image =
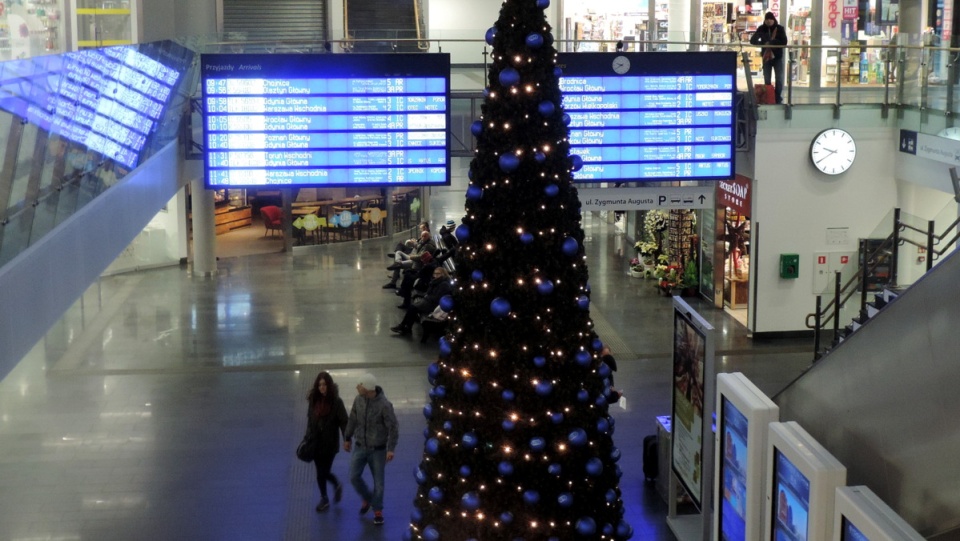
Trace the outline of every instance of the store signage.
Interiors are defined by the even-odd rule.
[[[858,19],[858,9],[857,0],[843,0],[843,19],[847,20]]]
[[[584,165],[573,175],[576,183],[590,183],[620,181],[633,182],[688,179],[709,180],[731,179],[734,173],[734,95],[736,91],[736,54],[729,51],[717,52],[669,52],[652,55],[644,53],[559,53],[557,63],[563,73],[560,79],[564,111],[570,117],[569,130],[570,153],[581,158]]]
[[[915,131],[900,129],[900,152],[909,154],[943,163],[956,165],[960,163],[960,141],[928,134],[919,133]]]
[[[714,197],[714,191],[712,187],[648,187],[626,188],[578,188],[582,211],[628,211],[641,210],[698,209],[709,208],[713,205]]]
[[[449,100],[450,54],[356,54],[344,55],[264,54],[204,54],[201,63],[204,111],[205,179],[209,188],[273,185],[320,186],[445,185],[450,183],[449,154]]]
[[[729,208],[742,215],[751,216],[751,196],[750,192],[751,182],[750,178],[738,174],[732,181],[720,181],[717,186],[717,206]]]

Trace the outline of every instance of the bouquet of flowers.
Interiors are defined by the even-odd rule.
[[[635,249],[643,260],[648,261],[648,264],[652,264],[652,262],[656,260],[659,254],[659,247],[655,242],[649,241],[637,241],[634,247]]]
[[[666,230],[668,226],[668,215],[666,212],[658,210],[649,210],[644,219],[644,227],[646,232],[652,235]]]

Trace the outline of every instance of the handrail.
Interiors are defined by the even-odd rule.
[[[857,290],[853,285],[859,286],[861,281],[861,272],[856,272],[841,286],[841,294],[847,293],[838,303],[841,309]],[[866,257],[866,261],[874,261],[874,263],[866,268],[870,273],[885,260],[883,251],[892,244],[893,234],[885,239],[877,249]],[[839,310],[835,309],[830,313],[826,313],[836,306],[837,299],[835,298],[828,303],[823,309],[820,314],[822,326],[826,326]],[[806,316],[805,325],[810,329],[816,328],[810,324],[810,318],[814,318],[818,314],[812,313]]]

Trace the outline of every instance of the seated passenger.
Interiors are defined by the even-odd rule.
[[[392,280],[383,286],[384,289],[396,288],[400,275],[400,270],[412,268],[415,261],[418,261],[424,253],[432,253],[436,248],[429,231],[422,231],[420,239],[410,255],[398,250],[394,253],[395,259],[395,263],[386,268],[393,271]]]
[[[433,278],[425,294],[421,297],[415,297],[400,324],[391,328],[390,331],[403,335],[411,334],[413,324],[419,321],[421,317],[434,311],[443,296],[452,292],[452,285],[449,274],[443,267],[437,267],[433,273]]]

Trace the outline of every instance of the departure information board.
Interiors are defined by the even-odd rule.
[[[449,84],[450,62],[448,54],[420,54],[220,55],[202,55],[206,184],[211,188],[275,185],[310,186],[449,185]]]
[[[569,116],[571,154],[582,157],[583,167],[573,175],[576,182],[625,182],[677,180],[725,180],[734,178],[734,99],[736,91],[736,54],[732,52],[702,52],[684,53],[659,52],[655,53],[559,53],[558,64],[562,68],[561,86],[564,110]]]

